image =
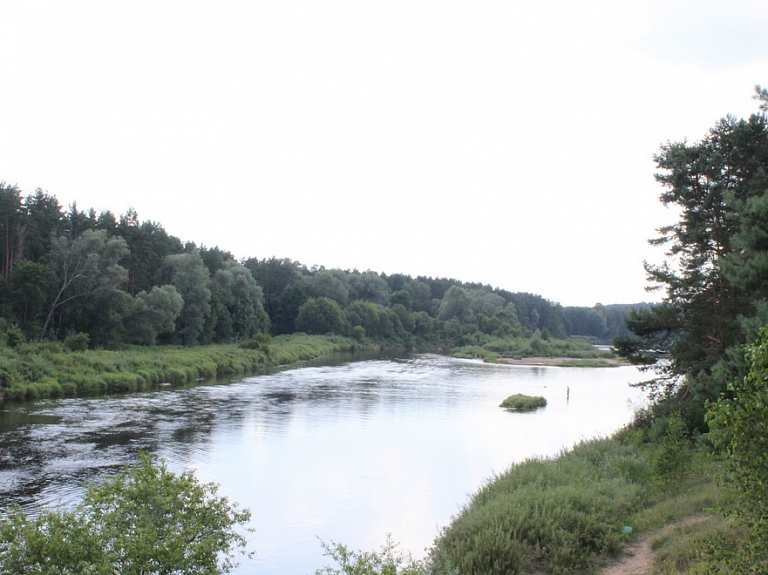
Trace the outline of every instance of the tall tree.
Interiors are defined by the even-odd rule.
[[[22,207],[21,195],[19,189],[15,186],[6,185],[4,181],[0,181],[0,272],[6,281],[10,278],[12,267],[20,260],[22,253],[22,229],[24,213]]]
[[[34,262],[39,262],[50,252],[52,238],[59,236],[64,233],[63,224],[63,212],[57,199],[38,188],[34,193],[27,196],[24,201],[24,207],[26,214],[23,230],[23,257]]]
[[[177,238],[168,234],[160,224],[149,221],[140,222],[138,215],[135,210],[129,209],[125,214],[121,216],[117,226],[116,233],[124,238],[130,251],[121,261],[121,265],[127,269],[129,274],[125,290],[133,296],[142,291],[149,292],[159,281],[158,275],[164,263],[164,258],[169,255],[183,253],[183,243]]]
[[[184,302],[177,289],[173,285],[154,286],[150,292],[140,292],[132,301],[129,308],[123,318],[128,340],[134,343],[146,345],[154,345],[159,334],[171,332],[175,329],[175,323],[183,307]]]
[[[274,321],[277,304],[282,293],[287,287],[299,281],[307,269],[299,263],[286,258],[282,259],[273,257],[269,259],[248,258],[244,263],[245,267],[249,269],[257,283],[263,289],[264,306],[270,318]]]
[[[206,319],[211,313],[210,301],[211,297],[211,291],[208,285],[210,275],[197,251],[189,253],[169,255],[165,259],[165,265],[162,273],[168,283],[174,286],[183,299],[184,306],[177,320],[177,331],[184,345],[194,345],[198,343],[205,327]]]
[[[656,377],[648,383],[652,393],[664,400],[657,405],[682,409],[689,425],[703,427],[704,403],[719,396],[728,381],[746,370],[738,346],[756,334],[746,329],[764,306],[766,293],[760,278],[768,276],[768,246],[763,225],[768,219],[768,121],[765,114],[754,114],[746,120],[728,116],[719,121],[700,142],[667,143],[655,159],[661,171],[656,178],[665,188],[660,198],[664,205],[677,207],[681,216],[678,221],[659,230],[660,236],[650,242],[654,245],[665,246],[671,260],[659,266],[645,264],[652,289],[665,289],[664,305],[632,311],[625,322],[633,335],[615,339],[622,353],[655,369]],[[661,348],[669,352],[670,360],[647,351]]]
[[[115,289],[125,281],[128,272],[117,263],[128,252],[124,239],[117,237],[109,238],[104,230],[89,230],[71,240],[67,235],[53,239],[50,258],[54,276],[54,292],[49,310],[41,332],[41,338],[45,336],[48,330],[55,327],[55,314],[72,302],[82,300],[88,296],[93,296],[101,292]]]

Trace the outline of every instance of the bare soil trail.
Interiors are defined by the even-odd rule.
[[[599,571],[598,575],[649,575],[653,573],[652,568],[655,554],[652,548],[653,540],[674,528],[694,524],[709,519],[708,515],[697,515],[675,523],[671,523],[660,529],[645,534],[626,549],[624,555],[615,563]]]

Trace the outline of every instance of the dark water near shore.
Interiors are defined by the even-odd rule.
[[[78,499],[83,481],[94,480],[136,460],[139,449],[159,454],[174,471],[193,469],[200,480],[220,483],[222,494],[252,510],[254,532],[247,536],[256,558],[243,561],[236,574],[309,574],[324,563],[318,538],[343,542],[354,548],[372,549],[383,543],[387,532],[418,556],[483,481],[517,461],[533,455],[552,455],[582,439],[610,433],[629,421],[643,394],[627,384],[643,380],[643,375],[629,367],[605,369],[504,366],[429,355],[314,366],[252,377],[233,383],[115,397],[60,400],[6,408],[0,412],[0,507],[16,501],[32,512],[36,504],[68,504]],[[497,407],[501,400],[515,392],[545,396],[548,407],[528,414],[511,413]]]

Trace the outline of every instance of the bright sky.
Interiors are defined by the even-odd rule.
[[[675,220],[675,213],[660,206],[652,156],[665,141],[698,140],[723,115],[747,116],[758,109],[752,98],[754,84],[768,84],[768,7],[765,1],[652,0],[606,1],[390,0],[68,1],[0,0],[3,39],[0,55],[0,178],[30,194],[37,186],[57,196],[61,204],[123,213],[131,206],[181,239],[229,250],[238,257],[288,257],[309,265],[450,277],[539,294],[569,306],[650,301],[660,296],[644,292],[643,259],[660,262],[664,254],[646,243],[658,227]]]

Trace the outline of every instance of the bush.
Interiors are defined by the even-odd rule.
[[[679,413],[675,412],[667,418],[664,433],[661,439],[659,448],[654,457],[652,472],[655,479],[665,486],[674,484],[685,475],[691,460],[690,445],[685,425]]]
[[[90,339],[88,334],[82,332],[68,337],[64,341],[64,346],[73,352],[77,352],[86,351],[88,348]]]
[[[87,486],[83,502],[71,509],[61,511],[41,510],[35,518],[29,520],[18,506],[11,508],[0,520],[0,573],[87,573],[96,574],[119,573],[126,575],[171,573],[194,574],[229,572],[234,565],[234,551],[243,551],[247,541],[233,529],[249,520],[250,512],[240,511],[224,497],[218,496],[216,484],[201,484],[190,471],[177,476],[168,471],[164,463],[155,464],[151,456],[142,454],[137,464],[100,484]]]
[[[250,339],[243,341],[239,346],[244,349],[259,350],[263,351],[268,354],[269,352],[269,346],[271,342],[271,338],[268,334],[258,333],[253,335]]]
[[[599,440],[583,443],[554,460],[531,459],[513,466],[510,470],[496,477],[476,493],[465,507],[441,533],[429,553],[432,570],[441,575],[456,571],[478,575],[506,575],[530,572],[553,573],[581,572],[591,570],[600,558],[616,554],[624,543],[622,528],[630,516],[648,503],[642,485],[631,480],[628,474],[619,471],[636,452],[636,448],[624,445],[615,440]]]
[[[315,575],[426,575],[426,568],[420,562],[413,560],[411,556],[396,549],[398,545],[392,541],[391,535],[387,535],[386,542],[382,547],[380,552],[375,551],[367,552],[350,550],[345,545],[338,543],[327,544],[321,541],[321,545],[325,551],[324,555],[330,557],[338,564],[338,568],[329,566],[316,570]]]
[[[24,335],[18,326],[14,324],[8,327],[5,333],[5,339],[7,348],[8,347],[14,348],[25,341]]]
[[[737,499],[735,516],[739,525],[747,529],[748,537],[739,552],[728,558],[728,562],[735,572],[752,573],[764,573],[768,564],[768,464],[768,370],[768,327],[762,327],[754,344],[746,348],[745,358],[749,369],[747,376],[731,383],[728,387],[729,393],[710,405],[707,420],[711,430],[710,437],[714,445],[725,458],[727,473],[724,481],[735,491]]]
[[[529,396],[521,394],[515,394],[505,399],[499,406],[502,407],[513,410],[525,411],[547,406],[547,401],[544,397],[538,396]]]

